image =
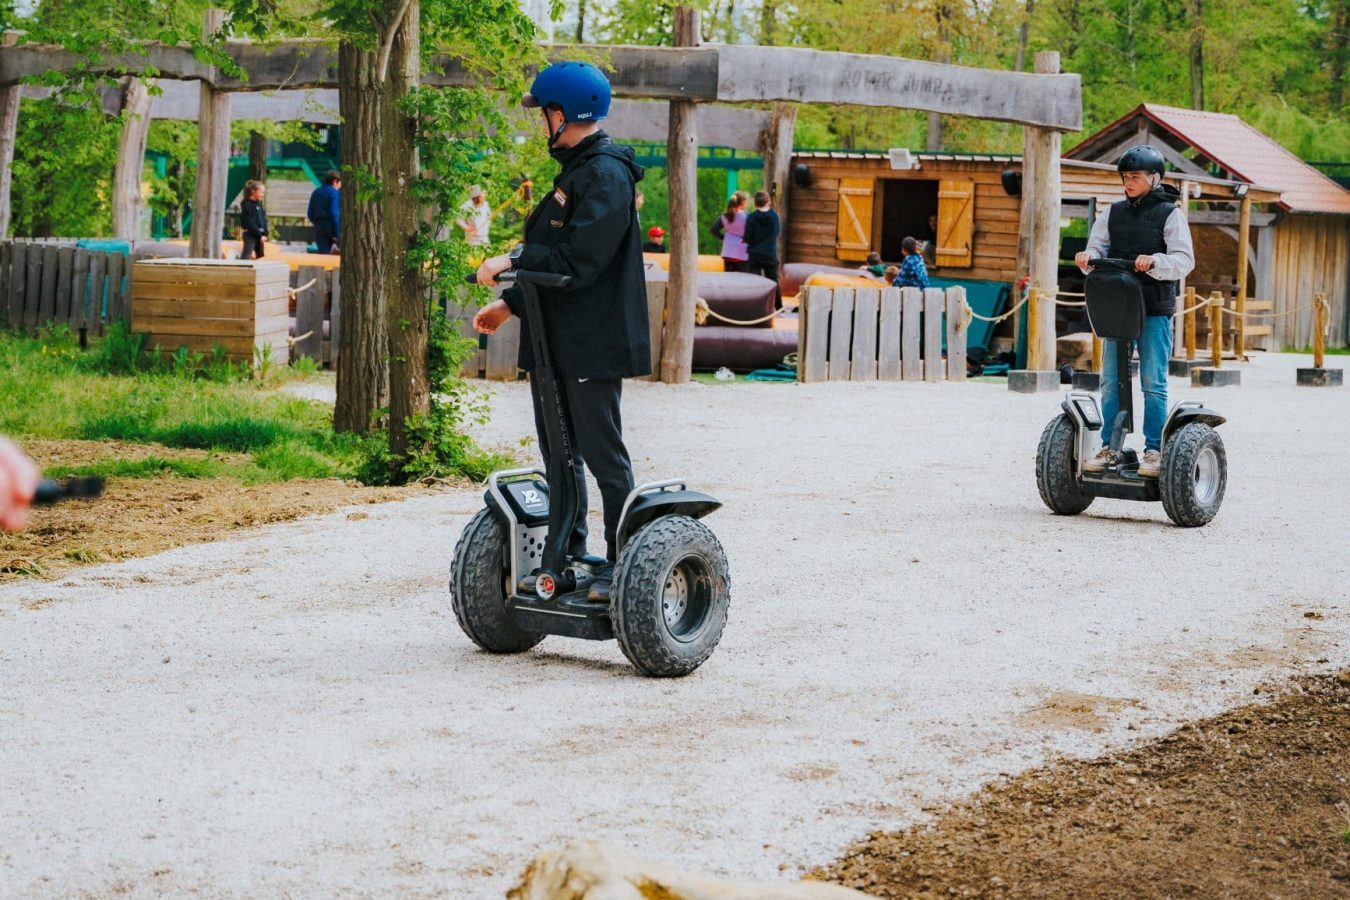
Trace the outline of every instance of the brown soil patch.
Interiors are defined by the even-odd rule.
[[[35,509],[27,529],[19,534],[0,534],[0,584],[22,577],[53,577],[75,566],[146,556],[180,546],[225,538],[238,529],[286,521],[347,506],[403,499],[429,489],[418,485],[396,488],[372,488],[336,479],[295,481],[249,486],[227,478],[194,479],[159,477],[109,480],[104,495],[95,502],[70,501],[52,507]],[[83,441],[27,441],[24,448],[42,466],[85,463],[110,456],[133,460],[149,456],[208,456],[205,452],[170,450],[156,446]]]
[[[1097,760],[1064,762],[990,785],[973,798],[948,810],[931,824],[896,833],[876,833],[819,876],[879,897],[1131,897],[1317,898],[1350,897],[1350,670],[1337,675],[1301,679],[1280,697],[1186,726],[1152,744]]]

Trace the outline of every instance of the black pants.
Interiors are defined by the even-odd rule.
[[[258,235],[243,234],[242,248],[240,259],[246,260],[259,259],[264,258],[264,249],[262,240]]]
[[[566,394],[572,422],[567,423],[574,449],[574,473],[578,489],[579,511],[568,547],[573,556],[585,553],[588,530],[586,522],[587,491],[583,466],[590,469],[600,489],[603,504],[606,558],[613,562],[617,557],[616,534],[623,505],[634,484],[630,457],[623,442],[620,410],[622,379],[579,379],[559,377],[559,382]],[[540,447],[546,458],[549,452],[548,439],[543,424],[541,401],[536,383],[532,380],[531,393]]]
[[[747,263],[746,271],[752,274],[758,274],[773,281],[775,285],[775,308],[781,308],[781,289],[779,285],[779,263],[777,259],[767,260],[752,257]]]
[[[314,242],[317,248],[316,252],[322,254],[328,254],[333,252],[333,246],[337,240],[336,235],[326,228],[321,226],[315,226],[314,231]]]

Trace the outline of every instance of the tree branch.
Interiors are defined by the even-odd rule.
[[[388,31],[381,43],[377,60],[377,67],[378,77],[381,82],[386,81],[388,64],[395,38],[411,3],[411,0],[400,0],[399,7]]]

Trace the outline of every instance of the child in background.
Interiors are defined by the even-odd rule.
[[[918,241],[912,237],[905,237],[902,243],[902,250],[905,256],[898,274],[893,283],[896,287],[914,287],[925,289],[929,287],[929,281],[924,261],[918,250]]]

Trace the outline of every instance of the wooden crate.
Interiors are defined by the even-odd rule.
[[[131,297],[132,330],[149,334],[148,345],[172,352],[183,346],[209,355],[215,345],[223,346],[231,361],[256,364],[264,346],[274,364],[287,365],[289,328],[288,307],[289,266],[284,262],[264,260],[185,259],[136,260],[132,274]]]

